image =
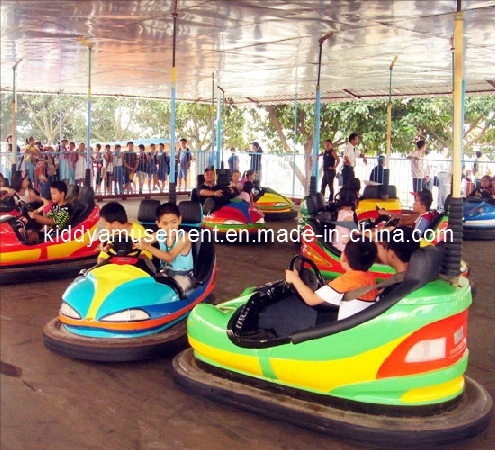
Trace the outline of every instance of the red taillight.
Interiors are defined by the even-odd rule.
[[[467,309],[460,313],[430,324],[414,332],[397,347],[387,358],[379,369],[376,378],[411,375],[422,373],[447,367],[452,365],[464,355],[466,348],[467,314]]]

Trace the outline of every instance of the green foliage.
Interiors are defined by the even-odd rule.
[[[222,137],[224,150],[233,147],[244,149],[253,141],[259,139],[265,151],[276,152],[293,151],[295,142],[307,152],[311,152],[314,127],[314,103],[297,104],[297,119],[294,118],[296,105],[256,106],[234,106],[224,102],[222,114]],[[98,142],[158,137],[170,138],[170,101],[151,100],[120,97],[97,97],[92,99],[91,142]],[[72,97],[64,95],[18,95],[17,97],[17,111],[16,118],[18,139],[23,140],[31,135],[45,143],[54,144],[59,141],[61,124],[63,137],[84,143],[87,138],[87,99],[83,97]],[[452,106],[450,97],[394,99],[392,105],[392,151],[406,154],[410,152],[416,139],[425,139],[431,149],[435,150],[445,145],[450,146],[452,138]],[[372,156],[385,151],[387,123],[387,100],[357,101],[321,104],[321,117],[320,147],[326,139],[330,139],[339,146],[344,143],[352,132],[360,133],[361,150]],[[467,97],[465,108],[465,154],[470,157],[478,148],[488,155],[495,156],[495,96],[481,97]],[[210,150],[212,143],[212,114],[217,115],[210,104],[178,103],[176,113],[176,138],[187,137],[191,149]],[[11,131],[11,111],[12,93],[1,93],[1,136],[4,140]]]

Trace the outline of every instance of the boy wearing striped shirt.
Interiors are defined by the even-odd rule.
[[[37,223],[45,226],[46,230],[55,229],[63,229],[68,226],[72,212],[71,205],[65,201],[67,193],[67,185],[61,181],[55,181],[51,183],[50,189],[52,201],[52,207],[45,216],[35,211],[29,213],[30,218],[37,222]],[[37,231],[33,230],[28,230],[27,241],[29,243],[39,242],[39,235]]]

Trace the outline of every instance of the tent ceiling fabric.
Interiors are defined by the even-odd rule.
[[[215,73],[215,84],[223,88],[227,101],[235,103],[259,102],[268,103],[293,102],[296,94],[301,101],[314,101],[318,54],[318,39],[329,32],[334,33],[323,45],[321,83],[322,101],[337,101],[388,96],[389,67],[394,57],[399,56],[393,71],[393,95],[415,95],[448,94],[452,89],[452,67],[451,37],[453,33],[456,1],[318,0],[281,1],[217,0],[178,0],[177,43],[177,97],[182,100],[205,101],[212,98],[212,73]],[[57,92],[86,94],[88,81],[88,49],[77,40],[79,35],[92,44],[92,95],[123,95],[156,98],[170,98],[174,1],[162,0],[131,1],[107,0],[29,0],[17,1],[1,0],[1,91],[11,91],[13,82],[12,69],[17,60],[24,58],[16,70],[16,88],[21,92]],[[495,74],[493,68],[495,57],[495,0],[463,0],[462,5],[465,19],[467,92],[495,95]]]

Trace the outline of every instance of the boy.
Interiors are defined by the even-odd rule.
[[[51,183],[50,189],[52,204],[51,208],[45,216],[35,211],[29,212],[29,217],[39,224],[44,225],[46,230],[48,230],[56,228],[61,230],[67,227],[72,213],[72,209],[70,204],[66,202],[67,186],[63,181],[55,181]],[[34,243],[39,241],[39,235],[37,231],[30,229],[32,230],[27,230],[27,243]]]
[[[340,305],[338,319],[341,320],[363,310],[376,301],[378,293],[376,289],[372,289],[357,299],[342,302],[345,293],[359,287],[372,286],[376,284],[373,276],[368,270],[375,261],[377,254],[376,243],[364,240],[354,241],[350,240],[347,244],[341,256],[341,262],[342,268],[346,271],[343,275],[333,280],[326,286],[324,286],[313,292],[312,289],[306,286],[296,271],[286,270],[286,281],[293,284],[295,288],[306,304],[312,306],[325,303],[329,303],[335,305]]]
[[[415,198],[413,205],[412,214],[395,214],[385,210],[381,209],[377,212],[380,214],[388,215],[392,218],[400,218],[399,226],[414,226],[414,230],[419,237],[423,237],[425,232],[430,228],[432,217],[430,210],[431,205],[433,200],[431,191],[424,189],[420,192],[410,192]]]
[[[136,243],[136,248],[149,251],[154,256],[160,259],[160,274],[164,276],[170,276],[174,278],[185,293],[193,286],[194,266],[192,251],[192,245],[187,233],[178,229],[182,219],[177,205],[173,203],[164,203],[157,208],[156,217],[156,223],[159,228],[158,232],[153,236],[153,240],[150,243],[149,239],[142,240]],[[152,242],[159,242],[159,249],[152,246]]]
[[[151,234],[141,225],[142,224],[129,222],[126,212],[123,206],[117,202],[109,202],[102,207],[100,211],[100,219],[103,226],[112,236],[122,234],[134,240],[143,239]],[[109,258],[110,256],[107,252],[110,247],[108,243],[101,242],[100,247],[101,251],[97,259],[98,264]],[[147,251],[143,251],[140,255],[146,259],[151,260],[151,254]]]

